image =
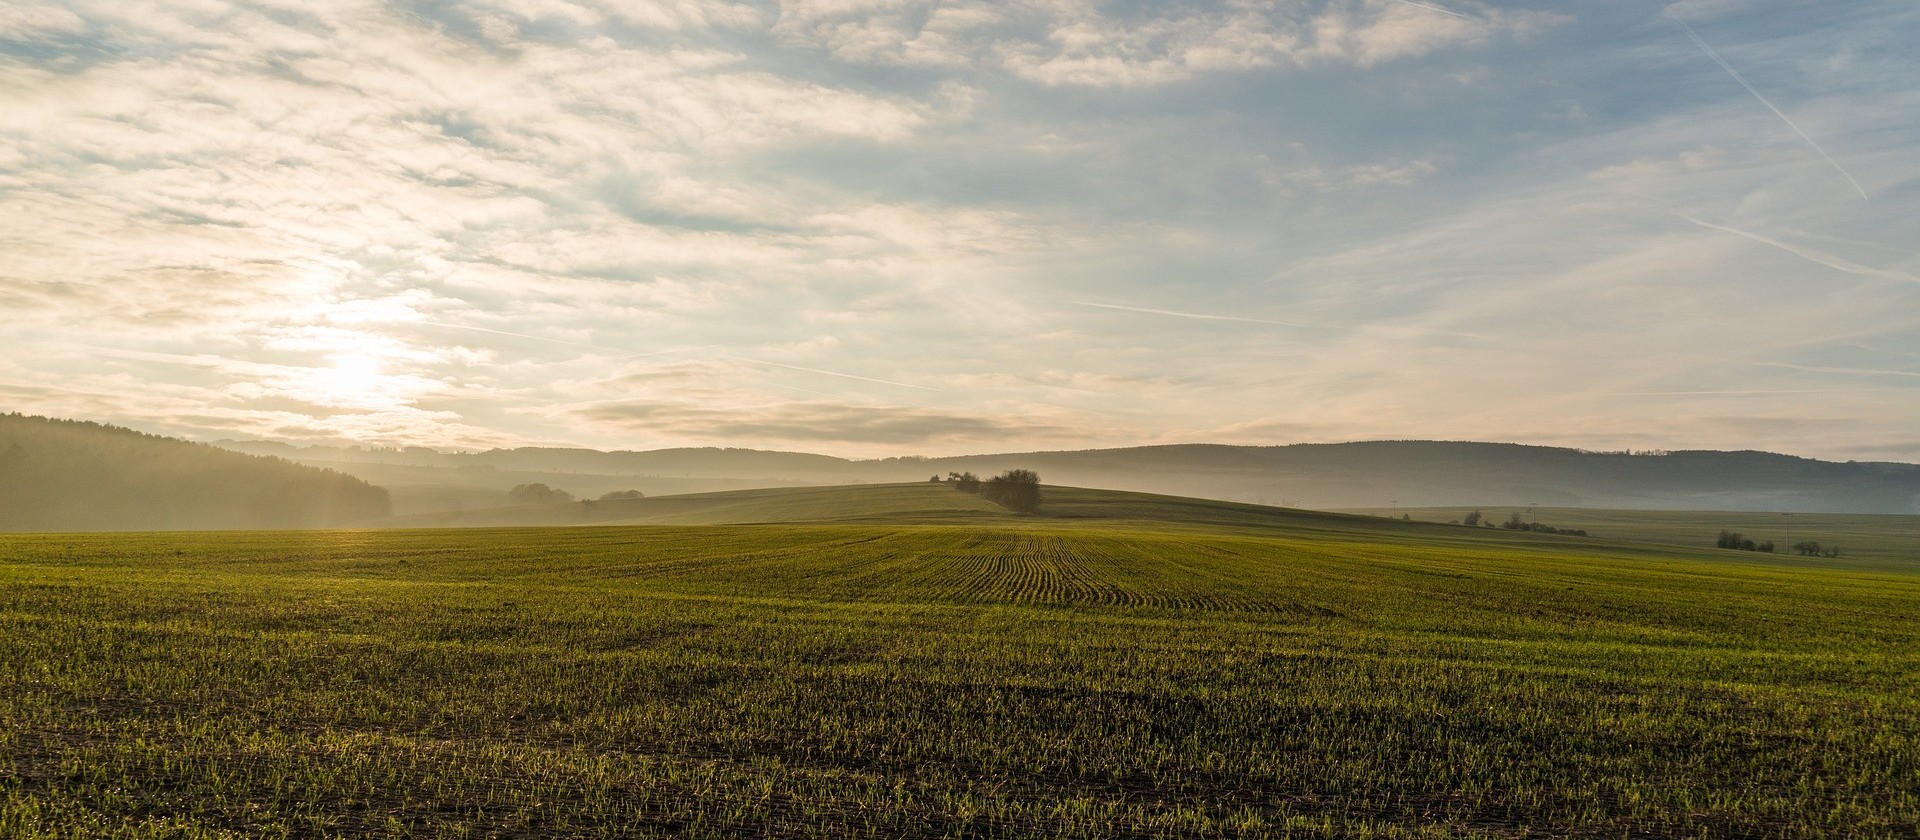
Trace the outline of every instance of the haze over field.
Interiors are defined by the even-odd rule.
[[[1900,1],[1687,0],[1675,3],[1286,0],[1270,3],[688,2],[174,3],[10,0],[0,14],[0,404],[194,438],[476,448],[738,446],[874,457],[1202,442],[1257,444],[1378,439],[1479,439],[1613,449],[1758,449],[1839,460],[1920,461],[1920,52],[1920,6]]]
[[[1650,509],[1797,511],[1848,513],[1920,513],[1920,466],[1894,463],[1837,463],[1755,452],[1605,453],[1504,444],[1410,441],[1260,447],[1193,445],[1097,450],[1001,453],[945,458],[843,459],[805,453],[703,448],[639,452],[528,448],[467,453],[426,450],[370,450],[228,442],[219,445],[347,472],[392,490],[396,512],[406,514],[498,506],[509,488],[529,482],[548,484],[588,497],[632,487],[653,495],[781,486],[919,481],[961,470],[986,475],[1017,468],[1037,468],[1048,483],[1128,490],[1318,509],[1430,505],[1548,505]]]

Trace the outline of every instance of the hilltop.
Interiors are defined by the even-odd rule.
[[[299,528],[340,526],[391,514],[387,491],[344,473],[95,423],[12,414],[0,415],[0,531],[70,531]]]

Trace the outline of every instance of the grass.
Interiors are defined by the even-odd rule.
[[[1917,836],[1920,812],[1920,578],[1900,565],[1868,570],[1462,529],[1091,492],[1055,496],[1052,519],[978,512],[963,525],[861,523],[249,533],[0,536],[0,837],[950,837],[1448,837]],[[843,488],[844,510],[897,505],[904,496],[885,488]]]

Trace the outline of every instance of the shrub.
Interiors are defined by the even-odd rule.
[[[549,487],[543,483],[519,484],[508,491],[508,499],[511,504],[520,505],[557,503],[574,501],[575,497],[567,491]]]

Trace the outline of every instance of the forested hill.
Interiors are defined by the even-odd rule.
[[[1624,509],[1675,509],[1920,514],[1920,464],[1835,462],[1753,451],[1598,452],[1519,444],[1427,441],[1387,441],[1274,446],[1176,445],[1076,451],[1022,452],[940,458],[843,459],[811,454],[733,449],[679,449],[609,452],[580,449],[532,448],[466,453],[413,449],[297,448],[283,444],[226,442],[228,446],[338,468],[393,487],[400,512],[411,514],[460,507],[436,500],[457,495],[472,509],[496,506],[514,484],[538,481],[585,497],[630,487],[652,495],[794,485],[913,481],[960,470],[988,476],[1012,468],[1035,469],[1046,483],[1323,509],[1405,506],[1538,505]]]
[[[390,515],[388,491],[343,473],[95,423],[5,413],[0,416],[0,531],[56,531],[337,527]]]

